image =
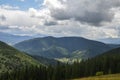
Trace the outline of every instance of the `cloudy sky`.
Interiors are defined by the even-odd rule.
[[[0,31],[12,34],[23,35],[39,35],[54,36],[58,37],[69,36],[79,36],[92,39],[109,38],[120,38],[120,0],[0,0]]]

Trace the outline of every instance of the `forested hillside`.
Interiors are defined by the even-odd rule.
[[[13,71],[15,72],[8,74],[10,73],[6,73],[2,75],[0,80],[6,80],[4,79],[9,80],[7,79],[12,80],[14,79],[19,80],[41,80],[39,79],[44,80],[62,80],[78,78],[86,77],[91,76],[98,76],[107,74],[111,74],[120,73],[120,48],[116,48],[118,49],[114,49],[105,53],[103,53],[103,54],[91,59],[81,61],[80,63],[78,62],[74,62],[74,64],[59,64],[59,63],[55,66],[54,67],[50,66],[46,67],[36,67],[38,66],[34,67],[27,67],[19,71]]]
[[[11,72],[17,69],[21,69],[25,67],[26,66],[31,66],[31,65],[35,66],[39,66],[41,64],[36,60],[34,59],[30,56],[17,50],[12,47],[8,45],[3,42],[0,41],[0,74],[3,73],[7,72]]]

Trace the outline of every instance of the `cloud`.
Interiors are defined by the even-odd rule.
[[[24,2],[26,0],[16,0],[18,1]],[[14,0],[14,1],[15,1],[15,0]]]
[[[17,26],[29,26],[38,25],[39,24],[39,20],[36,18],[34,18],[30,17],[30,15],[28,11],[15,10],[11,10],[0,8],[0,14],[3,14],[6,18],[6,22],[5,20],[4,25]]]
[[[17,6],[13,6],[2,4],[1,6],[0,4],[0,8],[2,9],[15,10],[20,8]]]
[[[47,21],[47,19],[44,23],[44,25],[49,26],[57,25],[58,23],[54,21]]]
[[[43,7],[39,9],[31,8],[27,9],[29,10],[24,11],[19,9],[0,7],[0,31],[1,31],[14,34],[20,34],[34,35],[41,34],[51,36],[61,37],[66,36],[79,36],[92,39],[103,38],[107,38],[109,37],[116,38],[120,37],[120,25],[120,13],[119,0],[109,0],[111,1],[105,0],[92,0],[94,1],[86,0],[45,0],[42,6]]]
[[[114,17],[114,12],[111,11],[112,8],[120,6],[120,0],[91,0],[93,1],[87,0],[76,0],[78,1],[72,0],[52,0],[54,1],[49,0],[45,0],[44,3],[45,6],[48,7],[51,13],[51,16],[55,18],[57,20],[65,20],[74,19],[81,22],[94,25],[97,26],[101,24],[103,22],[111,22]]]
[[[5,21],[6,19],[6,18],[3,14],[1,15],[0,16],[0,21]]]
[[[26,0],[19,0],[23,2]]]
[[[46,8],[39,10],[37,10],[33,8],[29,8],[29,13],[31,18],[35,18],[40,20],[41,21],[41,25],[45,26],[49,26],[56,25],[59,23],[51,17],[50,11]]]
[[[5,30],[10,29],[8,26],[0,26],[0,30]]]

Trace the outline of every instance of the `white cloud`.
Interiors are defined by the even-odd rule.
[[[19,9],[19,7],[18,6],[14,6],[6,5],[2,4],[4,5],[0,5],[1,10],[2,9],[13,10]]]
[[[108,2],[107,4],[108,0],[98,0],[100,1],[92,0],[96,2],[94,2],[87,0],[76,0],[78,1],[72,0],[45,0],[42,7],[43,8],[38,10],[33,8],[29,8],[29,10],[25,11],[23,11],[19,9],[5,8],[2,4],[2,7],[0,7],[0,31],[4,31],[9,33],[18,34],[30,34],[28,35],[41,34],[51,36],[75,36],[80,36],[92,39],[103,38],[113,37],[114,38],[120,37],[120,25],[120,9],[117,0],[112,0]],[[102,27],[101,25],[97,26],[95,20],[99,20],[97,22],[97,24],[102,24]],[[93,13],[94,15],[85,14],[86,12],[86,11],[92,14]],[[97,19],[101,17],[103,18],[100,20]],[[97,11],[100,15],[96,14]],[[101,4],[103,3],[101,2],[107,2],[105,3]],[[82,21],[81,18],[81,17],[83,17]]]
[[[24,2],[26,0],[16,0],[19,1]]]
[[[24,1],[26,0],[19,0],[23,2]]]
[[[40,21],[38,20],[40,19],[30,17],[29,11],[13,10],[9,10],[1,8],[0,9],[0,14],[2,14],[6,16],[6,24],[3,25],[12,25],[23,26],[27,26],[36,25],[34,24],[38,25]]]

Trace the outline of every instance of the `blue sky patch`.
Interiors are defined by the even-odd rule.
[[[42,3],[43,3],[43,0],[36,0],[38,1],[32,0],[26,0],[22,1],[18,0],[0,0],[0,5],[8,5],[16,7],[17,6],[22,10],[29,10],[27,9],[32,8],[39,9],[40,8]]]

